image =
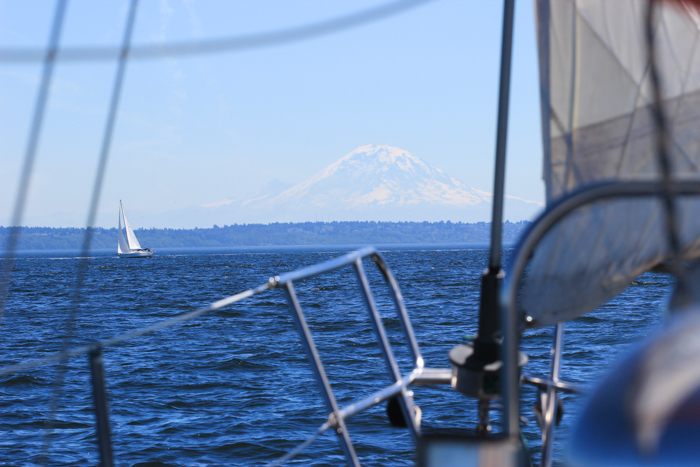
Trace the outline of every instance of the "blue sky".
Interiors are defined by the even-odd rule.
[[[184,58],[170,58],[129,62],[101,203],[101,225],[115,224],[119,198],[130,208],[146,212],[160,212],[234,198],[256,190],[275,178],[290,183],[301,182],[362,144],[386,144],[403,148],[475,188],[492,191],[502,9],[502,2],[493,0],[436,0],[391,18],[313,40],[261,49]],[[83,219],[88,206],[114,73],[115,63],[58,63],[55,74],[25,217],[49,219],[54,226],[61,226],[61,212]],[[260,0],[254,1],[142,0],[136,22],[133,45],[231,36],[302,25],[382,4],[387,0]],[[537,66],[532,1],[517,1],[507,181],[508,194],[543,202]],[[41,64],[0,64],[0,218],[6,226],[14,203]],[[68,9],[61,46],[119,45],[128,4],[124,1],[71,0]],[[45,46],[55,3],[36,0],[22,2],[0,1],[0,48]]]

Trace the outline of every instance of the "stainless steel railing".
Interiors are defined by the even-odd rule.
[[[408,387],[412,385],[441,384],[450,384],[452,380],[452,369],[426,369],[397,281],[380,253],[374,248],[368,247],[323,263],[271,278],[260,286],[227,297],[191,312],[181,314],[169,319],[113,337],[39,358],[0,368],[0,376],[21,372],[41,366],[66,362],[73,357],[87,355],[92,377],[93,407],[96,418],[98,441],[102,465],[113,465],[111,438],[103,365],[103,349],[120,345],[129,340],[189,321],[269,290],[282,289],[286,294],[291,314],[319,385],[329,416],[315,436],[330,428],[334,429],[349,465],[360,466],[344,421],[350,417],[394,397],[398,397],[399,404],[415,443],[420,438],[420,417]],[[294,283],[311,277],[328,273],[344,267],[353,267],[357,278],[360,289],[392,383],[367,397],[341,408],[337,403],[294,288]],[[374,298],[363,264],[364,258],[370,258],[378,268],[389,289],[391,298],[410,352],[413,368],[405,375],[401,375]]]
[[[333,425],[349,465],[360,466],[344,421],[351,416],[392,397],[397,397],[405,420],[415,443],[420,437],[420,421],[408,385],[420,379],[424,371],[424,364],[398,284],[380,253],[370,246],[335,259],[269,279],[272,287],[284,289],[293,318],[318,382]],[[294,282],[334,271],[344,267],[353,267],[367,309],[374,333],[380,346],[392,385],[379,391],[371,396],[342,409],[338,406],[315,345],[294,288]],[[413,361],[413,370],[406,375],[401,375],[376,304],[363,264],[364,258],[371,258],[381,273],[390,291],[392,301]],[[425,382],[430,379],[442,382],[449,382],[451,378],[451,370],[427,372]]]

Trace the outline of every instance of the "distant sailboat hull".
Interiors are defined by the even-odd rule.
[[[146,250],[144,251],[133,251],[129,253],[117,253],[117,256],[121,258],[149,258],[153,256],[154,252],[154,251],[150,250]]]

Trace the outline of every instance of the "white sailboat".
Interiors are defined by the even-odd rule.
[[[123,208],[121,200],[120,201],[119,218],[118,225],[118,243],[117,256],[125,258],[141,258],[150,257],[156,252],[149,248],[142,248],[134,233],[128,221]],[[122,219],[123,221],[123,228],[122,225]]]

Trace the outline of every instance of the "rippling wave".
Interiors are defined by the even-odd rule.
[[[104,352],[115,455],[118,465],[249,465],[266,463],[284,454],[308,437],[326,419],[325,409],[281,291],[272,291],[187,323],[140,338]],[[345,248],[261,249],[160,252],[149,260],[129,260],[98,254],[90,258],[87,285],[76,318],[75,346],[141,327],[263,283],[268,277],[337,257],[349,250]],[[70,359],[54,423],[48,424],[56,366],[49,366],[0,378],[0,465],[41,464],[42,445],[51,425],[49,456],[51,466],[98,463],[87,358]],[[480,275],[487,261],[487,250],[464,247],[393,248],[382,253],[399,281],[427,366],[448,367],[447,352],[476,331]],[[298,283],[297,292],[339,403],[343,405],[385,386],[389,380],[351,269]],[[64,334],[78,258],[58,252],[52,254],[23,255],[16,264],[1,331],[3,342],[0,357],[3,366],[59,351]],[[658,327],[670,280],[665,275],[648,273],[638,279],[617,299],[566,327],[563,379],[581,383],[592,382],[637,339]],[[367,466],[412,465],[415,453],[408,431],[389,426],[383,407],[376,407],[349,420],[348,427],[362,464]],[[444,387],[415,387],[415,399],[423,413],[423,429],[473,428],[476,403]],[[404,372],[410,368],[410,359],[385,286],[369,261],[366,266],[395,353]],[[552,332],[546,329],[525,332],[522,345],[530,357],[527,373],[546,375]],[[305,465],[340,465],[345,464],[333,435],[325,434],[298,458]],[[524,388],[522,414],[531,421],[523,430],[532,450],[537,454],[539,433],[532,411],[536,391]],[[581,397],[564,395],[566,415],[556,437],[564,441],[575,412],[581,407]]]

